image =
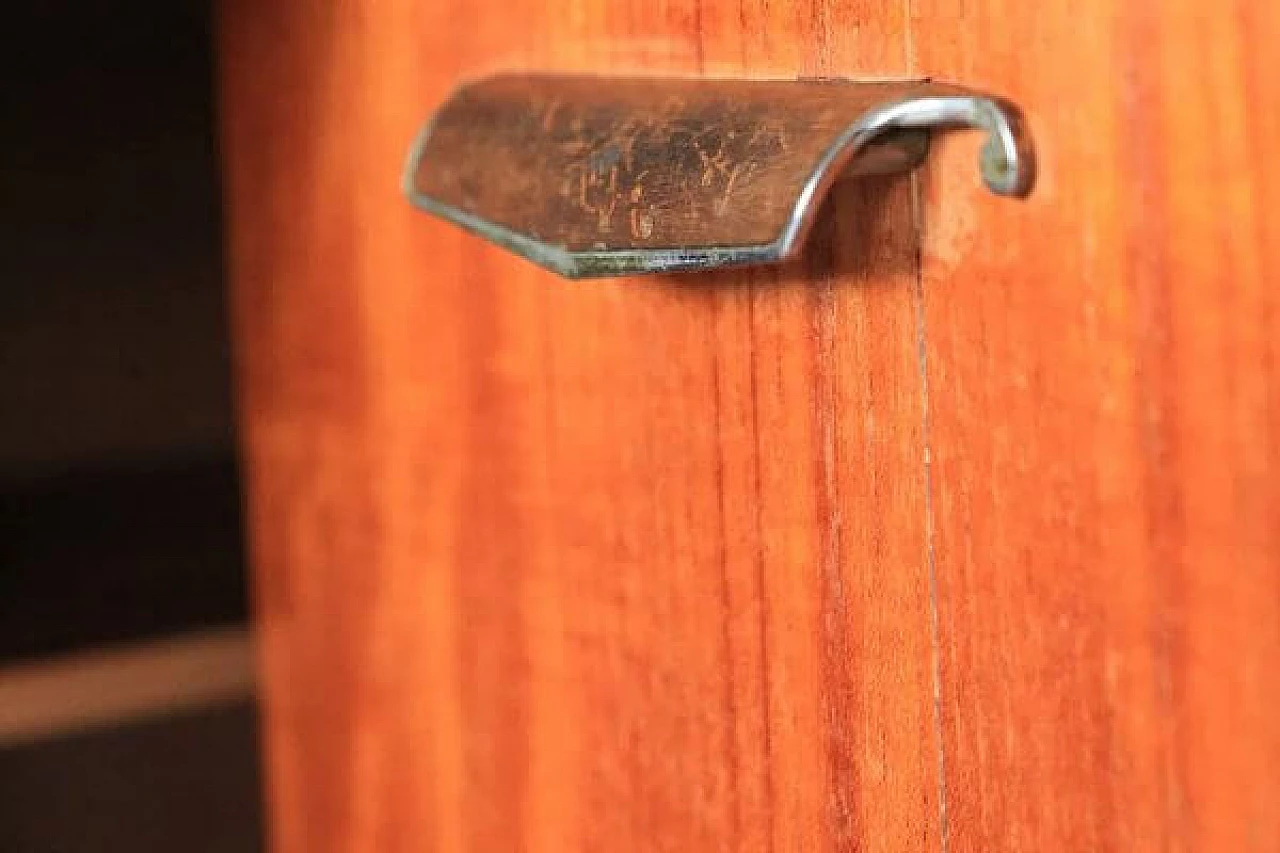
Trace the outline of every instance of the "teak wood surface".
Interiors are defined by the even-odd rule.
[[[220,30],[234,324],[259,622],[272,848],[278,851],[1004,851],[1280,850],[1280,375],[1276,352],[1280,267],[1280,5],[1246,0],[1032,3],[1021,0],[549,0],[305,3],[300,0],[228,0]],[[1039,182],[1025,203],[990,197],[976,184],[974,135],[944,140],[916,178],[870,180],[838,187],[803,263],[776,270],[570,284],[411,209],[396,191],[403,156],[420,123],[460,79],[504,68],[760,76],[934,75],[1007,96],[1026,109],[1039,160]]]

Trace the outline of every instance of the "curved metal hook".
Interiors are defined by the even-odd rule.
[[[1017,109],[1000,100],[925,81],[880,82],[617,79],[576,76],[508,75],[461,87],[420,134],[409,156],[403,189],[414,204],[563,275],[576,278],[778,262],[799,253],[826,191],[839,177],[904,171],[918,164],[927,151],[927,132],[944,127],[975,127],[988,133],[980,155],[980,173],[989,190],[1005,196],[1028,192],[1033,173],[1031,152]]]
[[[1029,192],[1034,176],[1033,157],[1019,112],[1012,105],[1000,100],[972,94],[912,96],[876,106],[862,115],[840,135],[822,157],[797,199],[788,225],[779,242],[780,259],[793,256],[801,247],[826,191],[867,149],[896,131],[918,130],[933,131],[958,127],[983,130],[987,135],[979,154],[979,173],[988,190],[998,195],[1019,197]]]
[[[988,135],[980,151],[979,170],[985,184],[995,194],[1020,197],[1029,191],[1033,177],[1033,153],[1024,129],[1021,115],[1013,105],[1003,100],[972,94],[947,95],[915,97],[883,108],[867,118],[869,122],[886,127],[941,129],[952,127],[967,127],[984,131]]]

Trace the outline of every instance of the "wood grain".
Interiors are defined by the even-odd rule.
[[[994,0],[912,0],[918,70],[998,91],[1027,107],[1039,152],[1040,182],[1026,205],[1011,206],[987,200],[966,185],[973,144],[955,140],[928,165],[923,213],[933,545],[939,586],[948,847],[960,850],[1280,850],[1280,718],[1276,714],[1280,666],[1280,377],[1277,368],[1280,170],[1267,154],[1280,146],[1280,63],[1273,48],[1280,26],[1276,4],[1175,2],[1032,4]]]
[[[398,170],[419,123],[461,78],[499,69],[878,75],[907,69],[905,8],[872,3],[523,0],[501,4],[234,0],[224,5],[221,37],[227,186],[238,369],[260,626],[273,850],[904,850],[938,846],[938,749],[929,625],[916,247],[909,183],[876,182],[837,191],[805,263],[780,271],[719,277],[568,284],[411,209],[397,193]]]
[[[913,0],[909,3],[520,0],[503,5],[350,1],[317,9],[293,0],[234,0],[223,7],[224,124],[238,366],[261,630],[273,843],[276,850],[1280,850],[1280,725],[1274,717],[1280,656],[1280,503],[1274,289],[1280,258],[1280,171],[1267,160],[1280,141],[1274,3],[1021,5],[1010,0]],[[397,171],[417,125],[459,80],[503,68],[763,76],[928,73],[1003,94],[1027,108],[1040,159],[1040,183],[1025,204],[988,197],[974,185],[972,136],[938,145],[914,206],[908,182],[880,181],[836,191],[804,262],[776,271],[570,285],[408,208],[396,194]]]

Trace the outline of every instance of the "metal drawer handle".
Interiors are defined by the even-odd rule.
[[[930,129],[953,126],[976,127],[988,135],[981,150],[980,173],[989,190],[1002,195],[1024,195],[1032,178],[1032,157],[1016,108],[1001,100],[934,82],[764,81],[513,75],[493,77],[464,85],[440,108],[413,144],[403,179],[410,202],[566,277],[582,278],[779,262],[799,253],[823,196],[836,178],[908,171],[924,159]]]

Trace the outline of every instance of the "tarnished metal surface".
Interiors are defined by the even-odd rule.
[[[462,86],[436,114],[413,146],[405,176],[405,190],[413,203],[568,277],[587,277],[780,261],[799,251],[824,192],[838,176],[909,170],[925,155],[928,128],[945,125],[977,126],[989,132],[981,163],[985,183],[996,193],[1019,194],[1029,185],[1029,162],[1014,111],[1002,102],[931,82],[752,81],[533,75],[503,75]]]

